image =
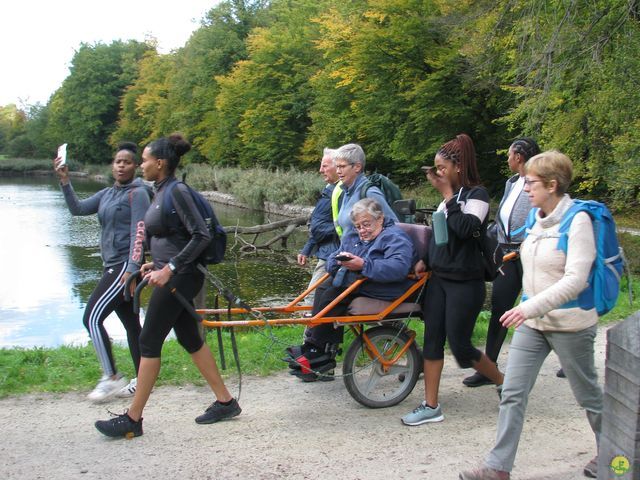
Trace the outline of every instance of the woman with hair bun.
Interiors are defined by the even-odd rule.
[[[212,354],[200,335],[197,322],[170,291],[175,289],[190,303],[203,286],[204,276],[197,268],[198,259],[210,240],[210,235],[186,185],[179,183],[170,190],[171,201],[181,224],[179,228],[169,228],[163,220],[162,204],[169,184],[176,182],[175,171],[182,156],[190,150],[191,146],[179,133],[152,141],[144,150],[142,168],[145,179],[155,183],[156,195],[145,216],[146,236],[153,261],[142,265],[142,274],[154,288],[148,305],[143,328],[140,336],[141,358],[137,389],[129,410],[109,420],[97,421],[94,426],[106,436],[129,438],[142,435],[142,414],[160,370],[162,344],[172,328],[179,343],[191,356],[193,362],[209,385],[217,400],[194,420],[200,424],[212,423],[238,415],[241,411],[237,401],[231,395],[223,382]]]
[[[54,170],[59,178],[63,194],[71,215],[84,216],[97,214],[101,229],[100,249],[103,265],[103,274],[86,304],[83,320],[102,368],[103,376],[88,397],[92,401],[101,402],[113,396],[131,396],[136,390],[136,377],[129,382],[118,372],[112,352],[110,339],[104,325],[105,320],[114,310],[124,326],[135,371],[137,373],[140,361],[139,337],[141,330],[139,316],[134,313],[132,302],[124,299],[124,284],[132,272],[139,270],[143,257],[144,227],[143,219],[150,202],[149,193],[140,178],[134,178],[137,165],[137,146],[129,141],[118,144],[112,164],[112,174],[115,180],[113,186],[106,188],[83,200],[79,200],[69,180],[68,167],[60,164],[61,158],[54,159]],[[135,281],[131,286],[135,290]]]
[[[495,217],[496,221],[498,241],[505,254],[513,252],[518,254],[514,259],[504,263],[502,267],[503,275],[499,275],[493,282],[491,301],[492,309],[488,328],[485,352],[491,361],[496,363],[508,330],[502,326],[499,320],[502,314],[513,306],[521,290],[522,284],[522,265],[519,257],[519,249],[525,235],[525,222],[531,208],[528,193],[524,190],[525,178],[525,162],[540,152],[539,146],[533,138],[524,137],[514,140],[508,150],[508,168],[515,174],[507,180],[504,194],[500,203]],[[492,383],[492,380],[477,372],[463,380],[463,384],[469,387],[477,387]]]
[[[412,426],[445,420],[438,399],[440,382],[444,361],[444,346],[446,341],[461,368],[472,368],[489,378],[498,385],[502,384],[503,376],[487,356],[472,345],[471,336],[485,297],[484,267],[478,235],[486,230],[489,207],[489,194],[481,185],[476,163],[475,149],[471,138],[464,133],[441,146],[435,157],[435,166],[425,167],[427,178],[444,198],[437,210],[447,218],[438,232],[435,223],[426,258],[417,263],[414,269],[417,273],[430,269],[432,274],[427,284],[423,302],[423,311],[425,315],[425,330],[423,351],[424,363],[425,400],[414,410],[402,418],[403,424]]]

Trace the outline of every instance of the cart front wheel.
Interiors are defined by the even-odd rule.
[[[362,337],[357,337],[348,348],[343,361],[343,377],[346,388],[354,399],[363,405],[372,408],[380,408],[392,406],[401,402],[411,393],[419,377],[421,359],[416,344],[406,332],[387,326],[382,326],[366,330],[365,334],[384,360],[394,359],[407,343],[411,342],[408,348],[400,356],[395,363],[385,368],[370,350]]]

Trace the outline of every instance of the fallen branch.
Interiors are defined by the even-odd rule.
[[[224,227],[226,232],[234,234],[235,242],[234,246],[241,242],[240,251],[244,253],[256,252],[258,250],[270,249],[272,245],[279,241],[281,242],[282,248],[286,248],[288,238],[298,227],[306,225],[310,216],[302,216],[294,218],[266,224],[249,227],[234,226],[230,227]],[[285,228],[283,232],[276,235],[267,241],[261,244],[257,243],[260,234],[274,231]],[[253,239],[250,241],[245,240],[241,235],[253,235]]]
[[[250,227],[234,226],[226,226],[224,228],[227,233],[244,234],[256,234],[263,233],[275,230],[279,228],[285,228],[290,225],[299,226],[306,225],[310,216],[302,216],[300,217],[292,218],[270,223]]]

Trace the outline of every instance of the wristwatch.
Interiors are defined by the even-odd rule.
[[[173,262],[174,261],[169,261],[167,265],[173,274],[176,274],[177,270],[177,268]]]

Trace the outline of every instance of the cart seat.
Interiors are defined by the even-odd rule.
[[[376,314],[382,311],[392,303],[391,301],[380,300],[367,297],[356,297],[349,305],[347,311],[348,315],[371,315]],[[416,317],[421,317],[422,315],[421,305],[419,303],[405,302],[402,303],[391,312],[390,317],[392,318],[405,317],[410,314]]]

